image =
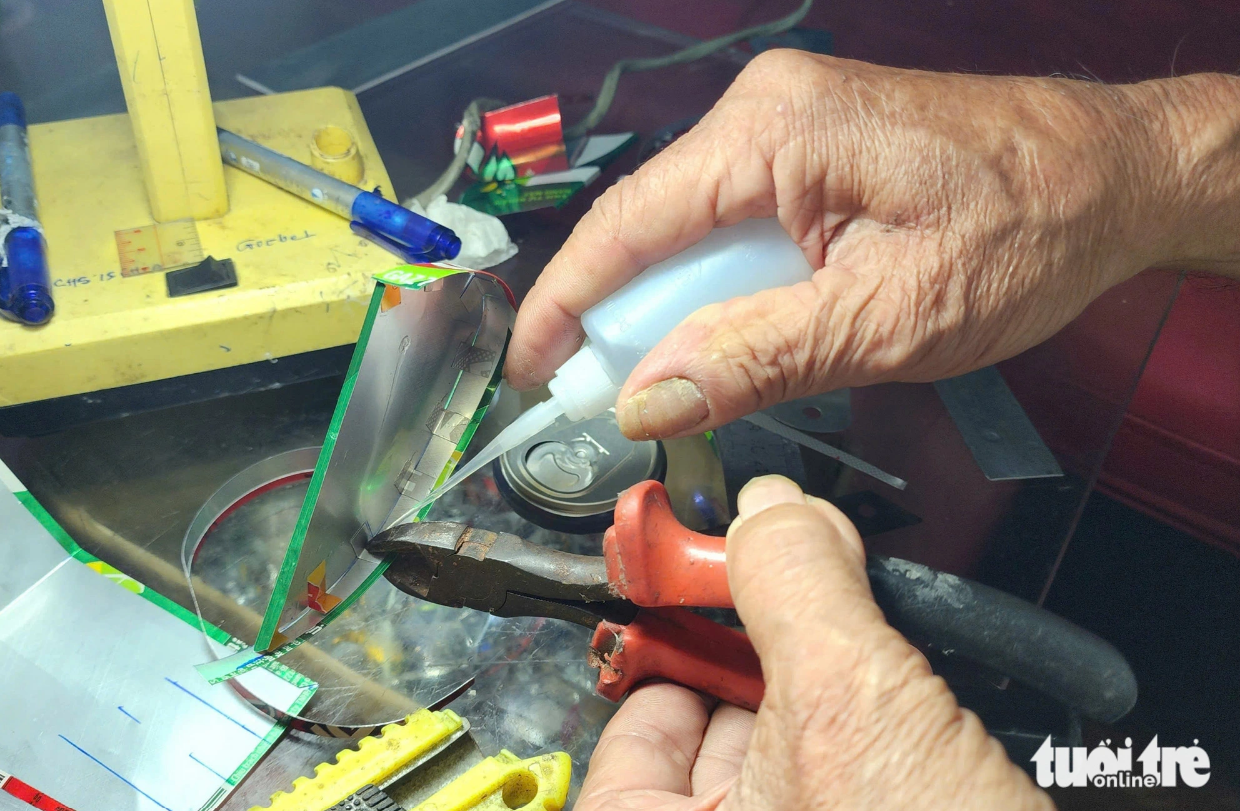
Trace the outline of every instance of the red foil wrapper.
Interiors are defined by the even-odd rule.
[[[561,115],[557,96],[549,95],[488,112],[483,114],[476,147],[472,148],[468,164],[474,175],[483,180],[508,180],[537,174],[567,170],[569,166],[563,136]],[[458,127],[457,138],[461,138],[462,132]]]

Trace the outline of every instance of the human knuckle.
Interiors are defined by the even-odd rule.
[[[756,514],[744,522],[738,532],[782,537],[823,535],[831,531],[831,527],[822,515],[806,504],[791,503],[775,505]]]
[[[774,566],[773,571],[780,571],[798,565],[797,545],[787,541],[824,531],[821,526],[826,523],[809,508],[798,505],[778,505],[762,511],[745,520],[733,533],[733,539],[729,545],[730,564],[739,571],[753,571]]]
[[[734,384],[754,394],[760,403],[769,404],[784,398],[807,374],[812,364],[806,352],[807,346],[799,327],[800,321],[778,308],[767,310],[758,302],[742,299],[723,303],[715,312],[716,335],[712,352],[724,365]]]
[[[816,792],[857,768],[880,772],[895,780],[911,780],[925,769],[925,758],[909,757],[909,753],[940,753],[954,750],[974,767],[986,756],[984,729],[973,730],[968,713],[959,709],[952,700],[950,710],[937,692],[942,679],[921,677],[900,689],[894,683],[876,692],[846,682],[803,694],[797,712],[786,720],[786,733],[792,742],[788,752],[792,767],[807,778],[809,791]],[[817,764],[830,762],[835,772],[826,774]],[[898,690],[895,696],[887,690]]]
[[[619,238],[626,197],[630,197],[627,190],[628,185],[623,179],[593,200],[588,215],[580,220],[574,230],[575,234],[590,227],[613,241]]]
[[[824,520],[809,508],[801,505],[776,505],[749,518],[735,531],[729,554],[734,568],[743,572],[752,572],[760,568],[788,572],[803,564],[802,546],[795,542],[807,538],[825,537],[828,531]]]
[[[737,82],[743,86],[763,88],[772,82],[783,83],[805,64],[805,52],[792,49],[776,48],[762,51],[749,61],[738,76]]]
[[[815,765],[827,762],[846,769],[850,761],[861,758],[868,747],[874,719],[858,704],[848,680],[830,675],[862,666],[855,649],[841,647],[827,673],[813,655],[803,655],[790,660],[776,679],[768,679],[768,694],[773,694],[780,709],[780,722],[787,745],[789,761],[795,770],[816,769]],[[829,750],[831,757],[824,757],[824,750]]]
[[[632,247],[632,230],[640,227],[640,223],[652,198],[658,195],[657,189],[648,184],[640,186],[631,182],[632,178],[625,178],[594,200],[588,214],[580,220],[574,229],[572,238],[584,238],[587,244],[618,255],[627,261],[636,261]]]

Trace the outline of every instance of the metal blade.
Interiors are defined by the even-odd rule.
[[[978,465],[988,480],[999,481],[1063,476],[1063,471],[996,367],[990,366],[961,376],[935,382],[934,386]]]
[[[873,465],[804,433],[784,425],[766,413],[759,412],[743,417],[749,422],[828,457],[897,489],[903,490],[908,486],[906,481],[885,472]]]

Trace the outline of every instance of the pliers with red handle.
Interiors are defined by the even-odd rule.
[[[502,617],[539,616],[565,620],[594,628],[588,660],[600,670],[597,692],[617,701],[639,683],[653,678],[673,681],[745,708],[757,709],[765,692],[760,662],[746,635],[686,609],[734,607],[726,578],[724,538],[692,532],[675,519],[663,485],[649,480],[626,491],[617,503],[614,525],[605,533],[602,557],[576,555],[542,547],[514,536],[441,521],[403,524],[380,533],[367,546],[373,554],[391,557],[386,577],[402,591],[445,606],[474,608]],[[1089,717],[1109,722],[1123,716],[1136,701],[1136,680],[1122,655],[1105,641],[1040,608],[998,590],[910,562],[870,555],[866,565],[874,596],[890,623],[912,640],[966,657],[1048,694]]]

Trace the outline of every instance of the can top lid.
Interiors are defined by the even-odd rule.
[[[633,442],[620,433],[613,409],[591,419],[559,425],[508,451],[499,461],[505,479],[519,497],[540,508],[560,515],[573,516],[593,515],[613,510],[620,493],[642,480],[661,477],[666,460],[657,441]]]

